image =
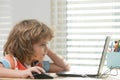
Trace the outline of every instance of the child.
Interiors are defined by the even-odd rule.
[[[5,45],[4,46],[4,56],[0,61],[0,77],[5,78],[26,78],[31,77],[29,78],[34,78],[32,74],[32,72],[36,72],[40,74],[44,72],[57,72],[67,70],[69,70],[69,65],[63,58],[59,56],[50,49],[47,46],[48,41],[50,41],[53,37],[53,33],[51,29],[46,25],[45,24],[38,21],[34,19],[30,19],[28,20],[24,20],[14,26],[12,31],[11,32]],[[45,55],[47,55],[52,59],[53,63],[49,63],[48,61],[43,61],[43,59]]]

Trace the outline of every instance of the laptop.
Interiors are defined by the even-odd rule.
[[[107,36],[105,40],[104,48],[103,49],[102,54],[98,68],[96,70],[96,67],[90,67],[92,68],[88,67],[83,67],[79,66],[73,67],[71,65],[71,70],[69,71],[64,71],[56,73],[58,76],[63,76],[76,77],[93,77],[100,78],[102,74],[103,69],[105,61],[108,48],[110,40],[110,36]],[[81,69],[83,70],[80,70]]]

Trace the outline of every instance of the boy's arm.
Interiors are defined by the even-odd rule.
[[[4,68],[4,67],[0,62],[0,78],[20,78],[25,77],[20,74],[21,72],[20,73],[18,69],[16,72],[16,70]]]
[[[47,55],[52,59],[53,63],[50,64],[50,67],[49,72],[53,72],[66,71],[70,69],[70,65],[66,62],[64,58],[59,55],[56,54],[56,53],[49,49],[47,49]]]
[[[42,73],[40,72],[44,72],[43,69],[37,66],[29,68],[25,70],[20,70],[8,69],[4,67],[2,63],[0,63],[0,78],[34,78],[34,77],[31,72],[36,72],[40,74]]]

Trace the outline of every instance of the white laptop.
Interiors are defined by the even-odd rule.
[[[87,68],[89,67],[83,67],[82,69],[82,66],[74,67],[72,67],[70,71],[64,71],[56,73],[58,76],[63,76],[76,77],[100,77],[102,75],[102,71],[104,66],[105,61],[108,48],[110,40],[110,36],[107,36],[105,40],[104,49],[103,47],[102,55],[100,60],[99,67],[98,68],[94,67],[90,68],[91,67]],[[81,69],[83,70],[80,70]]]

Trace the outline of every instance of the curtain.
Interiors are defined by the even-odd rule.
[[[67,46],[66,38],[67,34],[66,29],[67,31],[66,22],[66,0],[51,0],[51,24],[53,29],[55,33],[55,35],[53,36],[55,36],[51,43],[51,48],[56,52],[60,54],[65,58],[66,58],[66,53],[65,55],[67,47],[66,44]]]
[[[7,38],[9,32],[11,28],[10,25],[11,27],[11,19],[12,21],[11,17],[11,13],[12,9],[11,4],[11,0],[0,0],[0,56],[4,55],[3,54],[3,45],[4,45]]]

